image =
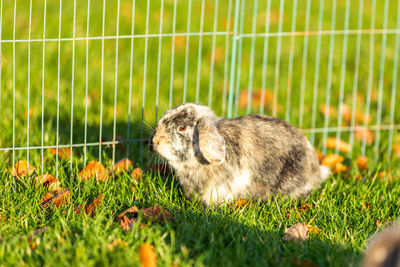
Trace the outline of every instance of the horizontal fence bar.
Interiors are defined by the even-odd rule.
[[[330,127],[324,128],[326,127],[318,128],[313,128],[303,129],[301,130],[305,133],[313,133],[311,132],[318,133],[323,133],[324,131],[331,132],[336,132],[340,130],[342,132],[349,132],[357,130],[371,130],[375,131],[382,130],[400,130],[400,124],[396,124],[394,125],[379,125],[361,126],[357,126],[351,127],[353,126],[337,127]]]
[[[0,40],[0,43],[21,43],[38,42],[73,41],[88,40],[119,39],[142,38],[170,37],[189,36],[213,36],[214,34],[219,36],[230,35],[234,35],[234,32],[192,32],[190,33],[184,33],[140,34],[130,35],[108,36],[78,37],[57,38],[35,39],[8,39]],[[246,38],[253,37],[268,37],[291,36],[299,36],[326,35],[338,35],[377,34],[400,34],[400,29],[354,29],[352,30],[337,30],[332,31],[330,30],[314,31],[282,32],[257,33],[253,34],[251,33],[245,34],[238,34],[233,37],[236,39]]]

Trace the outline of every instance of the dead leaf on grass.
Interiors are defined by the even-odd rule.
[[[394,153],[395,151],[395,156],[398,158],[400,158],[400,144],[395,144],[393,147]]]
[[[365,139],[367,144],[370,145],[374,142],[374,140],[375,136],[373,132],[366,129],[356,129],[354,133],[354,138],[359,141],[363,141],[365,137]]]
[[[93,217],[96,215],[96,212],[99,207],[103,197],[101,193],[92,203],[85,207],[85,213]]]
[[[337,146],[339,148],[337,149],[341,152],[345,152],[346,153],[350,151],[351,149],[350,145],[347,143],[335,137],[330,137],[332,138],[327,138],[325,145],[328,148],[332,149],[336,149]]]
[[[337,112],[336,108],[332,107],[334,106],[329,106],[325,105],[325,104],[320,107],[320,111],[324,116],[337,117]]]
[[[100,162],[94,161],[89,161],[87,165],[83,167],[78,176],[80,178],[83,180],[87,180],[96,177],[96,179],[100,181],[104,181],[109,177],[109,173],[108,172]]]
[[[49,174],[43,174],[36,177],[35,176],[34,181],[36,185],[37,186],[38,186],[42,185],[48,188],[48,190],[52,191],[56,190],[61,187],[61,184],[59,180],[55,177]]]
[[[136,168],[131,172],[131,176],[136,180],[140,180],[143,176],[143,172],[140,168]]]
[[[119,174],[125,171],[127,171],[132,165],[132,163],[128,158],[124,158],[114,164],[113,166],[113,170],[115,174]]]
[[[316,154],[319,162],[321,163],[324,157],[323,153],[320,151],[316,151]]]
[[[70,156],[71,153],[69,148],[61,147],[63,148],[58,148],[58,156],[61,158],[69,160]],[[49,152],[54,155],[56,155],[57,153],[57,148],[49,148]]]
[[[251,97],[251,104],[255,106],[260,106],[262,101],[262,98],[264,98],[264,104],[265,106],[272,102],[274,94],[268,90],[264,90],[264,97],[262,95],[262,89],[255,89],[257,90],[252,90]],[[243,108],[247,106],[248,102],[248,94],[251,93],[247,90],[243,90],[240,92],[239,99],[239,106]]]
[[[324,157],[322,163],[320,164],[331,168],[335,167],[337,163],[340,163],[344,161],[344,158],[341,156],[337,154],[329,154]]]
[[[360,170],[366,170],[368,167],[368,158],[365,156],[359,156],[357,159],[357,165]]]
[[[23,177],[27,176],[29,173],[29,176],[31,176],[36,168],[32,166],[33,165],[26,163],[28,162],[24,160],[20,160],[16,162],[14,166],[14,176]]]
[[[308,225],[308,231],[309,233],[318,234],[321,232],[321,229],[316,226],[310,225]]]
[[[139,255],[140,263],[142,267],[156,267],[157,265],[157,260],[153,245],[146,243],[142,245],[139,250]]]
[[[49,192],[44,196],[41,202],[42,206],[45,208],[47,208],[53,205],[58,208],[70,204],[70,192],[68,189],[64,189],[60,188],[60,189]]]

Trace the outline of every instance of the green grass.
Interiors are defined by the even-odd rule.
[[[72,169],[70,163],[61,159],[57,163],[47,149],[13,150],[9,148],[29,146],[37,147],[61,144],[137,139],[150,136],[151,128],[164,111],[185,101],[194,102],[198,93],[200,103],[209,105],[212,35],[203,36],[200,52],[198,36],[175,38],[173,79],[171,84],[171,37],[161,38],[160,80],[157,79],[159,37],[148,37],[146,79],[144,84],[145,37],[134,38],[131,59],[131,38],[120,38],[118,45],[118,72],[116,76],[116,39],[93,39],[88,41],[88,76],[86,80],[86,39],[59,41],[59,1],[47,1],[44,65],[42,45],[44,0],[33,1],[31,30],[30,57],[29,89],[28,85],[29,17],[29,0],[18,0],[16,4],[15,39],[21,41],[13,42],[14,20],[14,1],[2,1],[1,36],[0,51],[3,59],[0,71],[0,191],[0,236],[4,239],[0,244],[0,265],[70,265],[130,265],[138,263],[137,248],[146,241],[155,246],[159,262],[168,267],[172,262],[181,265],[289,265],[306,260],[318,265],[358,265],[367,242],[379,227],[399,218],[399,158],[388,156],[389,130],[382,130],[379,140],[366,147],[366,154],[370,159],[369,171],[359,180],[355,160],[361,153],[362,143],[355,140],[352,155],[342,154],[351,170],[345,179],[340,176],[332,177],[310,197],[301,201],[272,200],[242,209],[227,207],[204,208],[195,201],[186,201],[173,178],[163,179],[149,172],[138,184],[126,174],[106,183],[89,182],[81,184],[75,177],[86,161],[101,159],[106,166],[112,165],[113,147],[104,145],[100,154],[98,145],[89,147],[85,157],[83,146],[73,148]],[[275,84],[275,71],[278,38],[270,36],[266,76],[266,89],[272,92],[277,84],[278,117],[286,120],[304,129],[325,127],[324,116],[317,110],[326,102],[330,35],[322,35],[315,125],[312,125],[315,69],[318,35],[310,35],[305,76],[304,115],[300,115],[301,82],[304,36],[294,37],[293,70],[291,81],[289,75],[291,36],[282,36],[279,79]],[[394,121],[390,121],[391,103],[400,103],[400,82],[394,89],[396,96],[392,98],[393,67],[395,52],[395,34],[388,34],[381,66],[382,34],[362,34],[356,108],[365,113],[370,98],[371,126],[379,123],[379,105],[382,104],[381,125],[399,124],[400,112],[394,112]],[[40,201],[46,191],[34,188],[29,179],[16,181],[14,189],[10,170],[14,160],[28,159],[37,168],[36,173],[58,174],[63,186],[71,190],[71,207],[49,211],[41,208]],[[217,35],[215,42],[216,56],[210,105],[218,115],[226,115],[229,72],[225,72],[225,49],[229,47],[228,70],[230,66],[232,34],[225,43],[225,35]],[[144,208],[158,203],[171,211],[176,221],[172,223],[150,223],[142,230],[137,223],[129,234],[125,232],[113,218],[132,204]],[[242,38],[241,63],[235,76],[238,92],[248,89],[250,79],[254,90],[261,89],[264,37],[255,38],[254,75],[250,76],[252,38]],[[357,35],[349,34],[348,39],[343,97],[345,103],[352,106],[355,69]],[[338,109],[340,92],[343,34],[337,34],[333,43],[331,98],[329,103]],[[146,171],[154,162],[147,148],[136,142],[115,146],[115,160],[127,156]],[[301,244],[282,241],[284,229],[298,222],[308,222],[315,217],[314,222],[322,231]],[[89,37],[102,36],[103,0],[91,0]],[[62,1],[61,38],[73,38],[73,1]],[[121,0],[119,28],[119,35],[131,35],[132,1]],[[101,191],[105,195],[96,218],[75,214],[75,207],[79,204],[92,201]],[[104,36],[116,36],[117,1],[106,1]],[[76,37],[86,37],[87,1],[76,1]],[[135,1],[135,35],[146,34],[146,1]],[[233,26],[233,9],[229,15],[229,0],[219,0],[217,32],[225,32],[228,17],[232,15],[230,32]],[[160,26],[160,1],[152,0],[150,4],[148,34],[157,34]],[[187,32],[188,1],[177,1],[176,33]],[[173,0],[164,0],[163,33],[171,33],[173,22]],[[206,0],[203,32],[213,32],[215,1]],[[192,0],[190,32],[200,32],[201,1]],[[252,33],[253,1],[246,1],[243,20],[243,33]],[[26,239],[33,230],[46,226],[50,229],[41,236],[41,242],[33,251]],[[258,1],[256,33],[264,32],[266,13],[266,1]],[[305,31],[306,1],[299,1],[295,31]],[[311,1],[309,31],[318,31],[319,1]],[[282,32],[290,32],[292,21],[292,1],[285,1]],[[349,29],[358,29],[359,1],[350,1]],[[388,1],[387,29],[396,29],[397,1]],[[332,0],[325,0],[321,30],[331,29]],[[279,23],[279,1],[272,1],[270,33],[278,32]],[[337,0],[336,30],[344,29],[345,1]],[[372,0],[364,0],[362,29],[370,29]],[[375,29],[381,29],[384,24],[384,1],[377,1]],[[286,210],[304,203],[311,203],[314,207],[306,212],[285,217]],[[390,166],[394,180],[376,178],[376,174]],[[119,238],[129,245],[108,251],[107,244]],[[238,106],[235,94],[234,115],[246,114],[246,107]],[[314,143],[317,150],[322,150],[322,133],[316,133]],[[371,95],[367,94],[370,62],[373,69],[371,79]],[[338,127],[337,117],[331,116],[327,126]],[[393,130],[393,143],[400,143],[399,130]],[[186,99],[184,95],[186,60],[188,64]],[[87,121],[85,115],[86,81],[88,85]],[[272,103],[267,103],[264,114],[272,114]],[[349,142],[350,132],[342,132],[341,138]],[[292,87],[290,102],[286,103],[289,83]],[[116,113],[114,117],[114,95],[117,84]],[[259,112],[259,106],[253,103],[250,111]],[[28,124],[27,106],[33,111]],[[384,69],[380,88],[380,70],[382,65]],[[186,41],[189,45],[189,53],[186,59]],[[197,72],[199,68],[200,78],[197,89]],[[142,119],[147,126],[141,132]],[[370,208],[363,208],[363,203],[370,203]],[[74,80],[72,84],[72,68],[74,64]],[[129,102],[129,86],[133,94]],[[130,61],[133,68],[130,80]],[[376,227],[376,219],[383,223]],[[104,99],[101,103],[101,85]],[[383,97],[379,102],[380,89]]]

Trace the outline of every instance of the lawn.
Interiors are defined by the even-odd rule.
[[[269,265],[334,266],[357,265],[361,259],[368,241],[376,231],[400,218],[400,163],[392,144],[400,144],[399,126],[400,114],[394,104],[400,102],[397,62],[398,50],[399,9],[397,1],[320,1],[310,1],[308,31],[329,31],[346,29],[346,7],[348,7],[348,29],[364,30],[361,35],[347,34],[273,35],[277,33],[306,31],[307,1],[298,1],[297,9],[293,9],[295,1],[272,1],[268,14],[268,1],[248,1],[239,8],[238,31],[244,35],[237,40],[238,50],[233,89],[229,89],[235,2],[226,0],[212,1],[106,1],[103,20],[103,1],[62,1],[61,10],[59,1],[32,0],[18,0],[0,2],[0,41],[1,64],[0,73],[0,265],[130,265],[139,263],[138,249],[144,242],[154,245],[159,265]],[[337,127],[345,126],[339,138],[351,144],[351,153],[341,152],[348,170],[334,175],[308,198],[297,201],[271,198],[268,202],[239,207],[225,205],[206,209],[195,200],[186,200],[173,176],[161,177],[150,168],[156,160],[142,141],[149,137],[156,122],[167,108],[186,102],[197,102],[211,106],[218,115],[227,116],[229,91],[233,92],[233,116],[261,112],[284,119],[303,129],[316,148],[328,154],[336,151],[324,148],[324,128],[327,137],[338,136]],[[43,208],[41,201],[46,192],[45,188],[35,186],[30,178],[12,179],[12,166],[18,160],[28,160],[36,169],[33,176],[45,173],[57,176],[63,186],[71,191],[71,203],[60,208]],[[107,168],[123,157],[129,157],[135,166],[145,170],[145,176],[138,181],[126,172],[104,182],[95,180],[83,181],[77,178],[80,170],[91,160],[101,161]],[[174,221],[149,221],[140,215],[139,220],[145,222],[145,227],[136,222],[130,232],[123,231],[116,216],[131,206],[145,208],[158,204],[172,213]],[[283,240],[285,228],[302,221],[318,227],[321,233],[311,233],[307,240],[299,243]],[[365,116],[369,113],[370,121],[342,119],[333,112],[328,118],[320,109],[328,103],[337,114],[342,102]],[[80,204],[90,204],[101,193],[103,199],[94,217],[75,211]],[[350,126],[368,125],[373,135],[372,142],[365,142],[354,136]],[[71,160],[53,156],[49,149],[58,145],[71,148]],[[263,89],[270,96],[262,107],[258,96],[247,102],[246,92],[260,93]],[[358,170],[356,159],[363,153],[369,158],[368,170]],[[397,32],[369,34],[368,29],[386,28]],[[46,231],[29,240],[31,232],[47,226]],[[264,39],[266,20],[272,35]],[[336,10],[336,20],[331,19]],[[179,34],[172,38],[173,31]]]

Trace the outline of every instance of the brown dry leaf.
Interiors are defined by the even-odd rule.
[[[340,111],[343,119],[346,123],[347,122],[351,121],[352,113],[352,109],[346,104],[341,104],[339,108]]]
[[[393,149],[397,158],[400,158],[400,144],[395,144],[393,147]]]
[[[69,148],[58,148],[58,155],[59,157],[65,159],[69,159],[71,153]],[[49,152],[54,155],[56,155],[57,153],[57,149],[55,148],[49,148]]]
[[[368,167],[368,158],[365,156],[359,156],[357,159],[357,165],[360,170],[366,170]]]
[[[362,112],[358,110],[356,110],[355,113],[355,118],[358,123],[362,124],[366,124],[371,122],[371,117],[370,115],[368,116]]]
[[[337,163],[335,166],[334,170],[333,168],[334,173],[346,172],[347,170],[347,166],[346,166],[341,163]]]
[[[186,36],[182,35],[178,35],[180,36],[175,36],[174,39],[174,43],[176,48],[179,49],[185,49],[186,45]]]
[[[308,225],[308,231],[309,233],[318,234],[321,232],[321,229],[316,226],[310,225]]]
[[[29,164],[24,160],[19,160],[21,161],[17,161],[14,166],[14,176],[22,177],[27,176],[28,172],[30,177],[31,176],[36,168]]]
[[[55,177],[49,174],[43,174],[36,177],[35,176],[34,181],[37,187],[38,186],[42,185],[49,188],[47,189],[52,191],[59,189],[61,185],[60,181]]]
[[[320,107],[320,111],[324,116],[337,117],[337,111],[333,106],[329,106],[325,105],[325,104]]]
[[[145,217],[150,218],[154,220],[161,221],[165,220],[169,221],[173,221],[174,220],[170,212],[163,208],[157,205],[141,210],[141,212]]]
[[[132,171],[131,176],[136,180],[140,180],[143,176],[143,172],[140,168],[136,168]]]
[[[309,209],[313,209],[314,207],[313,205],[309,203],[305,203],[305,204],[300,205],[302,206],[295,207],[288,209],[285,215],[285,217],[289,218],[292,212],[296,211],[300,214],[307,212]]]
[[[125,214],[130,213],[136,213],[140,211],[138,207],[136,206],[132,206],[134,207],[131,207],[126,210],[118,216],[118,219],[122,219]]]
[[[128,232],[131,230],[133,223],[135,223],[137,220],[137,218],[133,217],[134,218],[129,218],[125,215],[120,218],[120,224],[123,229]]]
[[[381,221],[377,220],[376,221],[376,225],[379,227],[381,225]]]
[[[340,163],[344,161],[344,158],[342,156],[335,154],[329,154],[324,157],[322,162],[321,165],[327,166],[331,168],[335,167],[337,163]]]
[[[152,170],[156,172],[159,172],[161,176],[166,176],[170,174],[171,173],[169,167],[165,164],[155,164],[152,166]]]
[[[258,90],[253,90],[251,96],[251,101],[252,105],[256,106],[260,106],[261,105],[262,95],[262,90],[260,89],[256,89]],[[249,91],[247,90],[243,90],[240,92],[239,99],[239,106],[242,107],[242,108],[247,106],[248,102],[248,97]],[[266,105],[272,101],[273,99],[273,93],[268,90],[265,90],[264,93],[264,105]]]
[[[26,115],[30,117],[28,118],[32,118],[32,117],[34,113],[32,108],[28,108],[30,109],[26,111]]]
[[[308,225],[305,223],[298,223],[285,230],[284,240],[292,240],[296,241],[305,240],[309,237],[307,236],[308,230]]]
[[[70,192],[68,189],[64,189],[60,188],[60,189],[49,192],[44,196],[41,202],[41,203],[44,208],[47,208],[54,204],[54,206],[58,208],[70,204]]]
[[[80,178],[84,180],[90,179],[94,176],[98,179],[96,180],[102,181],[106,180],[108,178],[109,174],[106,170],[102,164],[96,161],[89,161],[87,165],[81,170],[78,176]]]
[[[351,149],[350,145],[347,143],[341,140],[336,138],[337,137],[330,137],[332,138],[327,138],[325,145],[328,148],[332,149],[336,149],[337,146],[340,152],[344,152],[346,153],[350,151]]]
[[[128,246],[128,242],[124,241],[123,241],[119,238],[115,239],[111,242],[112,243],[107,244],[107,247],[109,251],[111,251],[115,248],[124,247]]]
[[[103,197],[101,193],[92,203],[85,207],[85,213],[93,217],[96,215],[96,212],[99,207]]]
[[[119,174],[125,171],[127,171],[132,165],[132,163],[128,158],[124,158],[114,164],[113,166],[113,170],[115,174]]]
[[[139,255],[140,263],[142,267],[156,267],[157,265],[157,260],[153,245],[146,243],[142,245],[139,250]]]
[[[225,56],[225,51],[224,47],[216,47],[214,53],[214,62],[219,62],[223,60],[224,60]],[[210,60],[212,60],[212,55],[210,52]]]
[[[318,161],[321,163],[324,157],[323,153],[321,151],[317,151],[316,153],[317,155]]]
[[[366,129],[359,129],[354,131],[354,137],[356,140],[363,141],[364,137],[365,139],[367,144],[370,145],[374,142],[374,140],[375,136],[373,132]]]

